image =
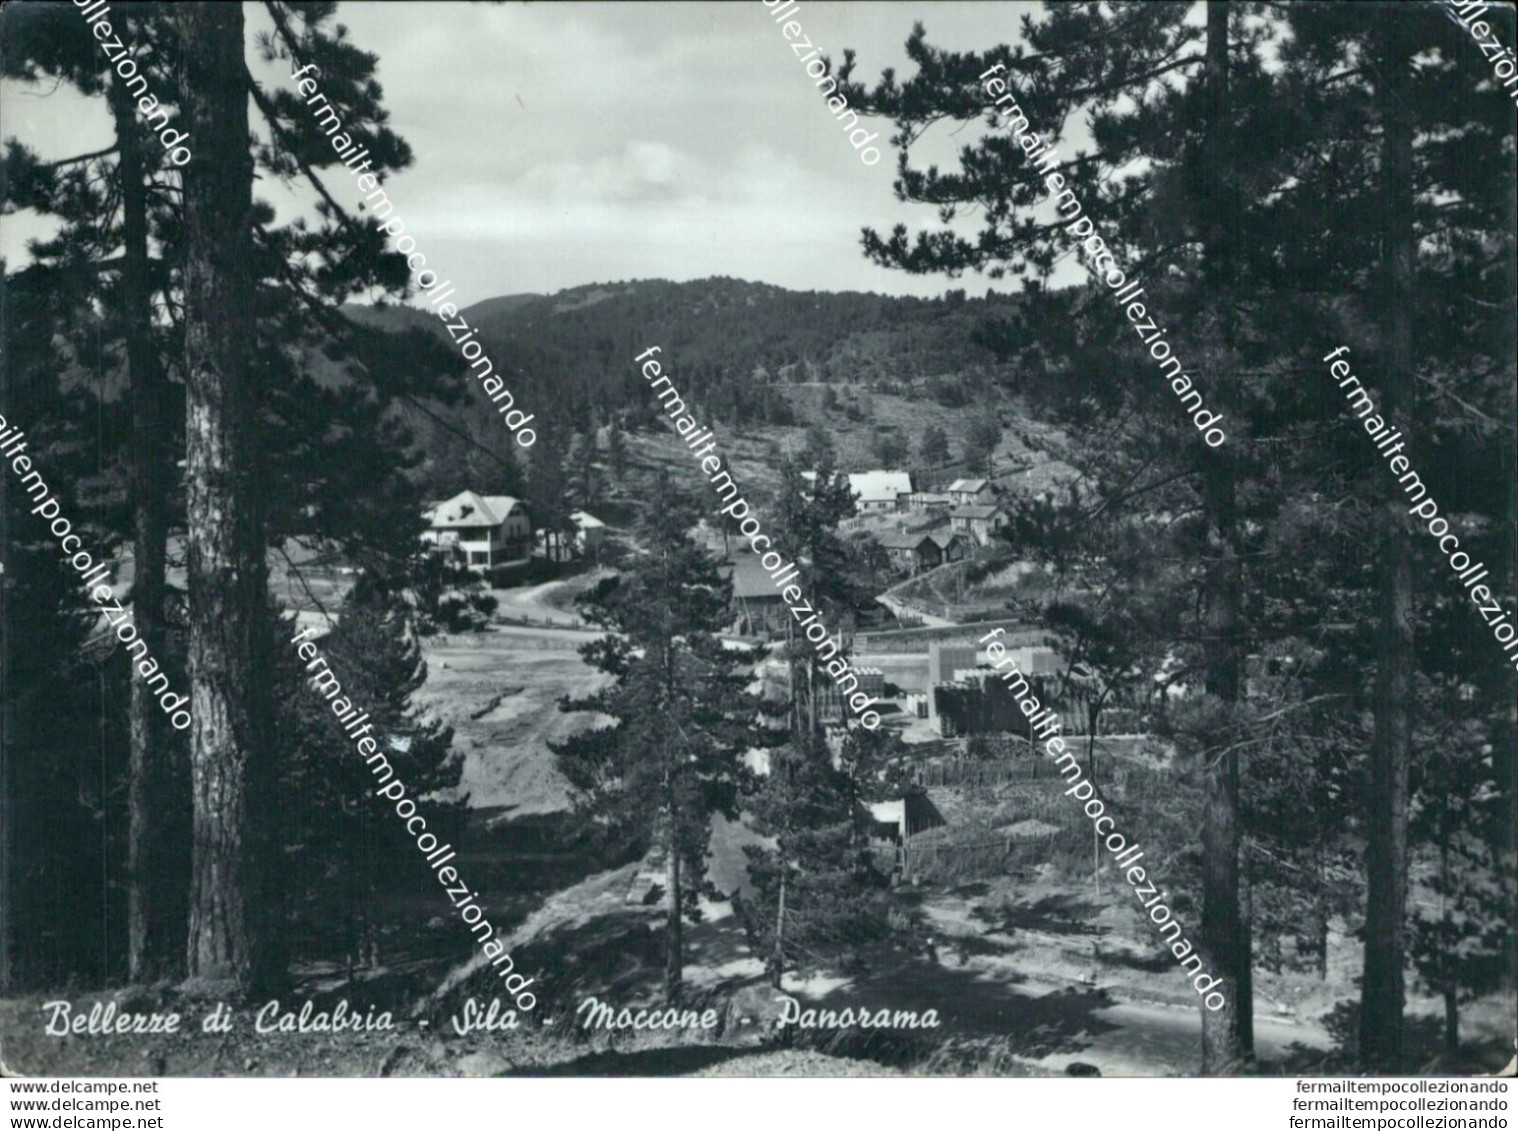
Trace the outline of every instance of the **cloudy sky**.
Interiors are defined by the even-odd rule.
[[[895,202],[891,187],[895,158],[880,122],[882,162],[865,167],[762,3],[428,3],[344,2],[338,14],[358,45],[375,52],[392,124],[416,152],[415,166],[391,180],[386,191],[428,260],[471,302],[502,294],[555,291],[584,283],[656,277],[683,280],[721,274],[802,289],[938,294],[952,284],[983,291],[984,279],[915,278],[866,264],[859,249],[860,227],[936,224],[932,211]],[[1016,38],[1024,3],[802,3],[796,10],[805,35],[837,60],[845,46],[857,49],[860,77],[873,78],[887,65],[909,73],[902,47],[916,19],[925,22],[931,43],[954,49],[980,49]],[[0,83],[0,130],[55,158],[110,143],[104,110],[62,88],[51,93]],[[28,216],[1,220],[0,251],[13,268],[25,261],[25,239],[46,231]],[[302,194],[265,181],[257,192],[287,215],[309,205]],[[941,158],[974,135],[940,125],[930,155]],[[345,205],[359,199],[351,178],[332,170],[328,181]],[[259,82],[289,84],[288,76],[255,62]],[[266,27],[261,9],[248,5],[249,29]]]

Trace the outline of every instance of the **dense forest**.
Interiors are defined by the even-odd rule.
[[[656,413],[628,360],[655,339],[680,357],[680,386],[726,423],[790,423],[783,398],[769,391],[769,386],[811,382],[868,385],[887,390],[945,382],[967,398],[971,387],[960,383],[1002,374],[1007,368],[980,335],[989,324],[1004,328],[1017,318],[1024,299],[990,290],[981,298],[970,298],[959,288],[936,300],[851,293],[800,292],[729,278],[710,278],[681,283],[647,280],[579,286],[551,296],[520,295],[488,300],[460,312],[498,359],[510,358],[523,389],[549,390],[578,428],[592,415],[652,422]],[[404,307],[350,307],[345,312],[358,323],[393,330],[424,326],[445,337],[440,324]]]
[[[194,729],[171,729],[105,621],[80,602],[53,566],[52,532],[12,486],[5,503],[4,923],[0,923],[0,983],[9,988],[78,979],[147,981],[183,976],[209,990],[280,984],[297,938],[314,954],[351,961],[365,944],[356,894],[393,881],[332,760],[311,758],[318,738],[277,640],[287,624],[268,596],[268,566],[298,546],[364,563],[373,582],[350,596],[373,610],[352,674],[383,673],[389,728],[414,746],[418,779],[448,782],[448,740],[409,720],[405,703],[419,660],[407,626],[395,616],[395,594],[412,584],[421,499],[411,480],[413,437],[392,411],[399,401],[455,402],[459,386],[437,345],[424,335],[377,335],[339,317],[340,303],[356,294],[402,290],[404,260],[338,208],[284,226],[252,198],[252,176],[302,177],[322,191],[322,170],[336,163],[301,106],[250,84],[239,6],[140,4],[115,17],[178,122],[202,137],[200,160],[182,174],[153,146],[123,77],[110,69],[89,26],[67,5],[7,5],[3,17],[5,76],[27,84],[66,83],[100,103],[116,131],[110,147],[46,162],[12,138],[0,172],[5,210],[29,209],[57,221],[57,235],[32,244],[30,264],[5,276],[4,410],[26,423],[41,468],[99,560],[130,559],[113,577],[140,639],[174,684],[191,687]],[[410,148],[389,129],[372,73],[376,62],[329,24],[336,5],[271,5],[285,57],[317,53],[332,70],[338,95],[372,142],[381,171],[409,165]],[[312,906],[313,892],[282,884],[283,864],[355,896]],[[260,116],[261,142],[239,128],[251,107]],[[365,868],[338,866],[353,851],[366,853]]]
[[[1515,391],[1514,105],[1472,53],[1467,28],[1437,5],[1209,4],[1200,23],[1186,4],[1069,3],[1022,17],[1022,42],[966,54],[933,46],[920,22],[905,45],[915,71],[860,83],[846,55],[840,90],[896,127],[897,194],[948,221],[965,211],[981,230],[865,231],[862,250],[877,263],[916,274],[1022,276],[1037,290],[1059,257],[1073,254],[1093,275],[1071,318],[1043,306],[1037,347],[1013,324],[996,349],[1008,363],[1046,360],[1033,403],[1080,430],[1080,489],[1064,500],[1022,499],[1010,533],[1020,547],[1081,573],[1096,599],[1048,604],[1044,620],[1119,680],[1183,682],[1198,690],[1167,725],[1204,797],[1197,868],[1204,955],[1223,972],[1228,1008],[1203,1014],[1203,1070],[1223,1072],[1253,1056],[1253,976],[1259,944],[1290,923],[1321,921],[1338,902],[1363,906],[1364,966],[1352,1048],[1360,1063],[1386,1071],[1404,1063],[1407,966],[1445,1000],[1445,1047],[1458,1044],[1458,1005],[1513,970],[1518,762],[1513,672],[1431,539],[1414,530],[1399,490],[1325,376],[1323,357],[1346,342],[1464,542],[1494,564],[1491,591],[1514,601]],[[913,146],[937,123],[982,124],[950,164],[918,162]],[[1172,396],[1196,384],[1229,423],[1226,445],[1206,443]],[[1137,313],[1108,295],[1115,266],[1148,287]],[[1079,122],[1090,125],[1089,149],[1063,144]],[[1175,353],[1189,375],[1155,365]],[[1067,191],[1083,209],[1047,201]],[[1511,9],[1495,21],[1511,36]]]
[[[335,20],[337,3],[266,0],[272,33],[251,35],[242,4],[136,4],[113,14],[197,152],[183,171],[151,144],[128,89],[70,5],[8,4],[0,14],[4,76],[25,86],[68,85],[112,123],[110,146],[49,161],[11,139],[0,167],[0,208],[46,216],[58,229],[4,274],[0,407],[100,560],[122,559],[109,588],[174,686],[190,689],[193,726],[168,726],[124,642],[59,567],[56,534],[8,472],[1,478],[0,989],[7,997],[67,986],[254,1000],[313,972],[344,988],[404,971],[384,992],[424,999],[439,965],[468,970],[469,931],[437,916],[438,893],[289,646],[299,618],[271,592],[270,573],[297,552],[362,572],[322,617],[323,649],[434,828],[462,840],[470,808],[453,731],[418,705],[429,674],[421,639],[449,581],[418,550],[423,504],[459,487],[525,495],[551,546],[576,536],[571,511],[616,490],[634,522],[578,603],[573,649],[598,682],[539,704],[543,717],[598,712],[597,725],[542,739],[567,790],[560,831],[600,868],[658,867],[660,886],[629,915],[625,883],[604,934],[576,953],[538,953],[541,1001],[562,1008],[592,982],[594,945],[619,979],[648,972],[670,1006],[704,992],[694,935],[715,901],[713,831],[747,819],[757,835],[740,851],[750,893],[732,909],[770,988],[801,969],[853,969],[871,946],[942,973],[921,903],[871,852],[872,805],[915,798],[903,710],[879,736],[825,718],[831,670],[790,623],[771,641],[733,640],[732,569],[692,533],[714,508],[645,465],[630,475],[625,432],[668,429],[631,359],[657,341],[694,410],[723,425],[795,425],[795,385],[852,386],[969,409],[993,386],[1061,434],[1058,456],[1077,473],[1062,492],[1001,491],[1008,519],[981,560],[1045,571],[1061,584],[993,611],[1036,628],[1098,692],[1153,725],[1154,839],[1174,851],[1149,863],[1186,912],[1225,1007],[1199,1010],[1201,1072],[1276,1070],[1256,1053],[1256,976],[1310,953],[1327,979],[1331,927],[1353,933],[1358,965],[1330,1021],[1335,1043],[1300,1071],[1463,1070],[1462,1010],[1512,990],[1518,962],[1518,711],[1510,662],[1359,426],[1324,364],[1341,345],[1405,442],[1427,489],[1503,609],[1518,599],[1518,327],[1513,108],[1448,12],[1417,4],[1368,20],[1366,4],[1057,2],[1024,17],[1019,43],[955,53],[903,27],[912,75],[858,76],[851,53],[831,73],[847,102],[895,129],[896,193],[943,227],[863,231],[861,257],[952,286],[940,300],[792,291],[728,278],[607,283],[489,300],[463,311],[525,402],[545,405],[537,448],[516,453],[434,319],[413,309],[404,256],[327,190],[338,159],[295,95],[254,82],[246,58],[322,65],[325,89],[384,177],[412,165],[366,53]],[[847,661],[858,612],[877,610],[884,551],[849,526],[859,515],[825,426],[778,462],[764,528]],[[1099,272],[1111,252],[1188,370],[1183,390]],[[1209,443],[1174,398],[1195,384],[1228,422],[1226,444]],[[1438,1000],[1443,1062],[1410,1039],[1412,996]],[[954,444],[994,472],[1002,425],[989,413]],[[321,203],[281,223],[259,184],[299,182]],[[924,131],[964,126],[957,165],[918,161]],[[1031,133],[1064,150],[1047,175],[1028,160]],[[1072,256],[1093,280],[1052,290],[1055,265]],[[978,274],[1025,289],[970,298],[964,276]],[[949,461],[948,436],[912,434],[929,464]],[[1083,229],[1050,200],[1067,183],[1084,205]]]

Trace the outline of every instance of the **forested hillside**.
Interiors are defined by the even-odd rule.
[[[937,381],[943,396],[954,399],[953,386],[962,378],[982,379],[1007,370],[978,340],[989,315],[1001,323],[1014,318],[1024,301],[1018,296],[992,294],[972,299],[955,290],[939,301],[858,293],[795,292],[774,286],[721,277],[682,283],[654,280],[586,285],[548,296],[515,295],[487,300],[461,312],[470,327],[477,327],[499,369],[514,373],[525,402],[554,400],[556,421],[563,423],[566,408],[578,428],[591,414],[629,413],[636,419],[651,411],[645,388],[629,359],[650,344],[662,345],[680,390],[726,423],[789,423],[784,399],[764,393],[767,385],[807,382],[863,383],[886,388],[907,381]],[[350,319],[390,329],[425,325],[446,338],[443,322],[402,306],[348,307]]]
[[[77,2],[0,7],[0,162],[0,221],[44,236],[0,244],[0,659],[0,1068],[36,1076],[849,1074],[1511,1076],[1518,1002],[1518,253],[1513,96],[1479,53],[1514,34],[1512,6],[1048,0],[1042,5],[921,5],[934,36],[901,5],[835,5],[837,57],[796,64],[752,6],[432,4],[419,35],[402,5],[147,3],[82,13]],[[783,103],[786,82],[886,132],[884,166],[811,150]],[[789,289],[738,277],[874,288],[891,272],[943,280],[940,299]],[[739,72],[761,32],[785,68]],[[1434,1091],[1440,1084],[1314,1084],[1317,1090]],[[473,86],[459,48],[479,47],[492,74]],[[443,278],[484,296],[459,314]],[[808,213],[791,226],[744,204]]]

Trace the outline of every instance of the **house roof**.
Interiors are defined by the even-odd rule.
[[[963,491],[977,493],[989,485],[989,481],[983,478],[961,478],[956,480],[947,488],[951,492],[958,492]]]
[[[894,504],[901,494],[910,494],[913,488],[910,473],[906,471],[875,470],[847,475],[850,485],[860,502],[890,502]]]
[[[946,549],[955,541],[965,542],[965,536],[959,532],[949,531],[933,532],[927,536],[941,549]]]
[[[864,803],[872,818],[877,822],[895,824],[910,836],[917,836],[932,828],[946,827],[947,823],[943,816],[926,794],[910,793],[898,799]]]
[[[726,564],[731,570],[733,593],[735,597],[750,600],[769,598],[780,601],[780,591],[776,589],[773,581],[758,559],[749,553],[729,560]]]
[[[951,513],[951,518],[980,519],[989,519],[998,514],[1003,514],[999,507],[987,504],[967,505],[956,508]]]
[[[584,510],[577,510],[571,513],[572,520],[582,529],[588,529],[603,528],[606,524]]]
[[[876,537],[877,542],[885,549],[916,549],[925,542],[932,542],[931,536],[924,533],[912,533],[896,531],[880,532]]]
[[[482,496],[472,491],[465,490],[452,498],[437,504],[424,514],[434,528],[451,527],[464,527],[469,528],[498,526],[521,505],[521,501],[512,496]]]
[[[502,521],[520,509],[525,515],[525,505],[522,500],[511,496],[483,496],[487,505],[496,517]]]

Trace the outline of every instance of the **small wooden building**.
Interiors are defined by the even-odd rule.
[[[924,532],[914,533],[888,531],[878,535],[877,540],[895,567],[911,575],[941,564],[943,557],[942,549],[930,534]]]
[[[783,632],[787,610],[781,594],[781,587],[777,588],[757,557],[744,549],[723,564],[722,568],[732,579],[732,609],[739,623],[739,631],[751,635],[762,636]]]

